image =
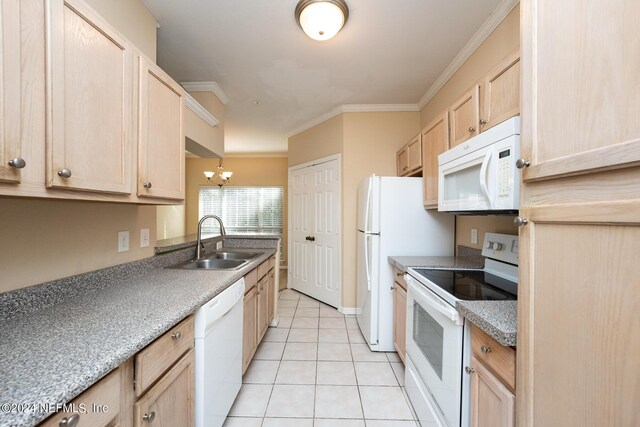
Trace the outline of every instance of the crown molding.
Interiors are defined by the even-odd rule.
[[[191,110],[203,120],[210,126],[215,127],[220,121],[215,117],[187,92],[185,95],[185,106]]]
[[[503,0],[500,4],[485,21],[479,29],[431,86],[418,102],[419,107],[422,109],[436,94],[477,49],[496,28],[500,24],[519,2],[519,0]]]
[[[230,158],[288,158],[288,152],[225,152],[224,157],[225,159]]]
[[[215,82],[181,82],[182,87],[189,92],[210,92],[214,93],[222,103],[226,105],[229,101],[229,99],[225,93],[219,85]]]
[[[342,113],[378,112],[419,112],[420,108],[418,104],[343,104],[332,109],[309,121],[297,128],[287,134],[288,139],[289,138],[311,128]]]

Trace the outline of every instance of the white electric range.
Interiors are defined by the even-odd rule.
[[[484,269],[408,268],[405,278],[408,285],[407,302],[407,342],[406,347],[407,361],[405,374],[406,390],[423,426],[432,425],[448,427],[469,425],[469,376],[463,373],[464,366],[468,366],[471,351],[469,326],[455,308],[456,302],[460,300],[484,301],[489,300],[515,300],[517,295],[518,237],[504,234],[486,233],[482,253],[486,257]]]

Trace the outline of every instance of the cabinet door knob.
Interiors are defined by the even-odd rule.
[[[470,127],[469,126],[468,131],[471,133],[475,132],[475,128],[474,127]]]
[[[486,346],[482,346],[481,349],[482,353],[485,353],[486,354],[491,352],[491,348]]]
[[[17,157],[8,161],[8,165],[17,169],[21,169],[25,167],[27,165],[26,164],[25,160],[19,157]]]
[[[69,178],[72,176],[72,172],[68,169],[64,168],[65,169],[60,170],[57,172],[58,176],[62,177],[63,178]]]
[[[152,187],[152,183],[150,182],[144,182],[143,185],[143,187],[147,189],[151,189]]]
[[[486,120],[482,119],[480,119],[480,125],[484,125],[488,122]]]
[[[143,421],[145,421],[149,423],[153,422],[153,421],[155,418],[155,413],[156,412],[152,411],[149,413],[145,413],[143,417]]]
[[[526,225],[529,221],[527,219],[519,217],[515,217],[517,218],[514,218],[514,224],[519,227]]]
[[[75,414],[69,417],[65,417],[59,422],[59,426],[62,427],[76,427],[78,424],[80,419],[80,415],[79,414]]]
[[[529,167],[531,163],[530,161],[523,159],[518,159],[516,162],[516,166],[518,169],[522,169],[526,167]]]
[[[175,339],[173,340],[179,340],[182,336],[181,332],[179,331],[176,332],[171,335],[171,338]]]
[[[468,366],[465,367],[465,372],[470,375],[476,371],[472,368]]]

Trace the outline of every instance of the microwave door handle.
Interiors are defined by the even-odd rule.
[[[442,302],[432,295],[428,290],[419,288],[423,285],[417,283],[409,274],[405,274],[404,278],[406,282],[413,291],[421,296],[428,304],[431,307],[458,325],[462,325],[463,321],[460,315],[456,309],[443,302]]]
[[[480,182],[481,190],[487,200],[489,209],[493,209],[492,199],[489,193],[488,188],[487,179],[488,165],[493,154],[493,148],[490,148],[484,157],[480,172]]]

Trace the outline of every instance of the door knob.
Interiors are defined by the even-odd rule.
[[[529,167],[531,163],[530,161],[523,159],[518,159],[516,162],[516,166],[518,169],[522,169],[526,167]]]
[[[475,128],[474,127],[470,127],[469,126],[468,131],[471,133],[475,132]]]
[[[468,366],[466,367],[465,368],[466,373],[470,375],[471,374],[475,372],[475,369],[472,368]]]
[[[315,237],[311,236],[307,236],[305,239],[312,242],[315,241]]]
[[[143,421],[145,421],[149,423],[153,422],[155,418],[155,413],[156,412],[152,411],[149,413],[144,414],[143,419]]]
[[[152,187],[152,183],[150,182],[144,182],[143,185],[143,187],[147,189],[151,189]]]
[[[487,123],[487,121],[483,119],[480,119],[480,124],[482,125],[486,125]]]
[[[69,178],[73,175],[72,174],[70,170],[65,168],[65,169],[60,170],[57,172],[58,176],[65,178]]]
[[[516,217],[515,219],[514,217],[514,224],[519,227],[523,226],[527,224],[528,224],[528,220],[520,217]]]
[[[25,167],[27,165],[26,164],[25,160],[19,157],[17,157],[8,161],[8,165],[17,169],[21,169]]]
[[[65,417],[59,422],[59,426],[62,427],[76,427],[78,424],[80,419],[80,415],[79,414],[75,414],[70,417]]]

